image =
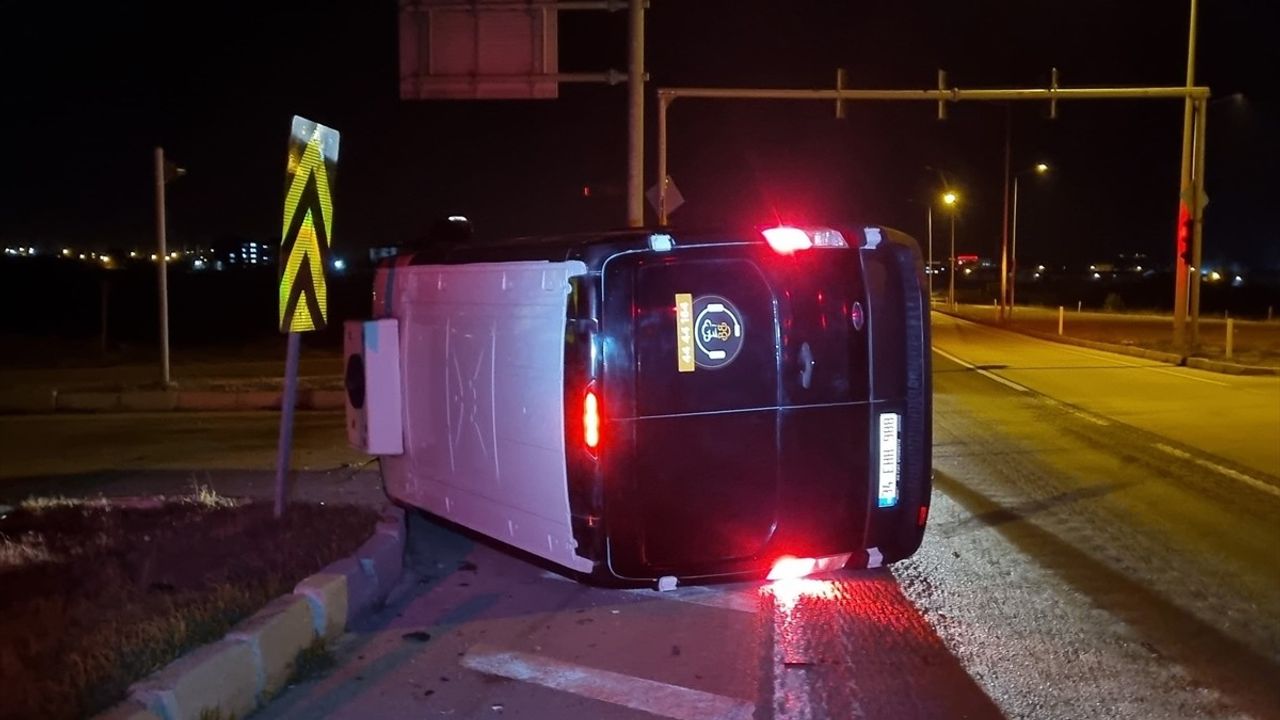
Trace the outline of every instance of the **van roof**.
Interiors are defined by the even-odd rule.
[[[740,244],[766,244],[758,228],[691,230],[686,231],[657,227],[592,232],[519,237],[499,240],[477,240],[429,245],[409,248],[401,257],[408,256],[410,265],[459,264],[481,262],[541,261],[561,262],[575,260],[584,262],[589,272],[598,272],[609,258],[621,252],[649,249],[651,236],[657,234],[671,236],[676,247]],[[828,226],[840,229],[852,247],[863,247],[863,233],[871,227],[879,228],[881,237],[890,244],[910,246],[915,254],[919,255],[919,245],[910,235],[879,224],[841,223]]]
[[[609,257],[623,251],[648,249],[651,235],[670,235],[678,246],[755,243],[765,242],[758,232],[754,229],[679,231],[668,228],[633,228],[620,230],[539,236],[529,236],[487,241],[482,240],[432,245],[414,248],[409,251],[411,265],[457,264],[477,262],[496,262],[530,260],[562,261],[577,260],[584,262],[590,271],[598,271]]]

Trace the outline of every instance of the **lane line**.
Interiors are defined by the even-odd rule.
[[[461,663],[464,667],[487,674],[527,682],[549,688],[676,720],[751,720],[755,711],[754,704],[743,700],[684,687],[570,663],[547,657],[479,644],[468,650]]]
[[[1067,404],[1045,396],[1044,401],[1051,406],[1080,418],[1096,425],[1107,427],[1112,424],[1109,420],[1075,408]]]
[[[936,353],[951,361],[976,372],[981,375],[1020,392],[1031,392],[1028,388],[999,376],[987,370],[980,368],[949,353],[934,346],[932,350]]]
[[[1189,460],[1201,466],[1246,484],[1256,489],[1280,498],[1280,488],[1264,482],[1243,473],[1208,460],[1195,457],[1185,451],[1160,443],[1154,443],[1155,447],[1169,454],[1184,460]]]

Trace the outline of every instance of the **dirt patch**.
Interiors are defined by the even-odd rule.
[[[239,503],[206,491],[189,497],[124,503],[108,501],[33,500],[9,509],[0,520],[0,676],[6,679],[0,718],[73,718],[99,712],[122,699],[129,684],[164,666],[189,649],[220,638],[234,624],[328,563],[353,552],[373,531],[378,515],[369,507],[294,503],[282,521],[274,521],[269,503]]]

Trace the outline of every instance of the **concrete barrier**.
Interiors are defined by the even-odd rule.
[[[297,594],[278,598],[253,616],[237,625],[226,637],[230,640],[244,642],[252,649],[257,673],[255,696],[260,703],[265,702],[281,690],[293,673],[297,656],[316,639],[317,633],[308,599]]]
[[[258,678],[252,650],[247,643],[223,640],[200,648],[172,663],[161,671],[131,688],[131,698],[166,720],[201,720],[219,712],[221,717],[244,717],[257,707]]]

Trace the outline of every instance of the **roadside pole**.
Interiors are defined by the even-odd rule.
[[[166,179],[164,151],[162,147],[155,147],[154,153],[157,252],[159,319],[159,327],[161,358],[161,382],[164,387],[168,387],[171,383],[169,344],[168,296],[167,287],[167,266],[165,190]]]

